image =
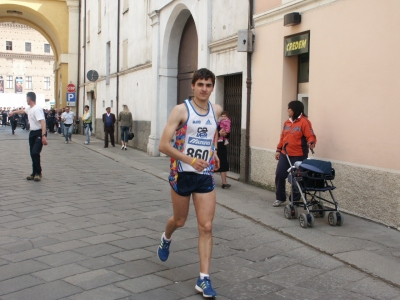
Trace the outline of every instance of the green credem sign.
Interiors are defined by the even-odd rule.
[[[285,56],[292,56],[310,52],[309,51],[309,44],[310,36],[309,32],[304,34],[298,35],[290,37],[285,39],[285,43],[284,47]]]

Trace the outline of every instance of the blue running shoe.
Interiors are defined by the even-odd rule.
[[[157,250],[157,254],[160,260],[164,262],[165,261],[168,259],[169,253],[169,249],[171,242],[170,240],[169,242],[164,239],[162,235],[160,245]]]
[[[211,282],[209,277],[206,277],[202,280],[199,276],[195,288],[196,290],[203,293],[203,297],[208,298],[215,298],[217,295],[216,291],[212,288]]]

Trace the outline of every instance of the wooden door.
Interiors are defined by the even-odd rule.
[[[191,15],[187,21],[184,27],[182,34],[179,51],[178,62],[178,77],[177,75],[178,83],[178,95],[177,102],[178,104],[182,103],[186,99],[193,96],[193,93],[191,87],[191,81],[194,71],[196,71],[198,67],[198,41],[197,32],[193,17]]]

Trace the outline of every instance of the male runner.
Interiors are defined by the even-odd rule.
[[[199,69],[194,73],[191,85],[194,93],[194,98],[174,107],[161,137],[159,150],[171,157],[171,170],[169,178],[173,210],[173,215],[167,222],[165,231],[162,235],[160,245],[156,251],[161,261],[167,261],[169,254],[169,249],[173,232],[184,225],[188,215],[190,198],[192,194],[197,217],[199,234],[198,247],[200,259],[200,272],[195,289],[203,293],[203,297],[210,298],[216,297],[217,294],[212,287],[209,275],[210,264],[212,249],[212,223],[214,216],[216,204],[215,182],[212,173],[219,168],[219,161],[216,151],[217,140],[215,136],[217,125],[222,110],[221,106],[209,103],[209,98],[214,89],[215,81],[215,76],[209,69]],[[174,147],[170,143],[175,133],[176,139]]]
[[[32,161],[32,173],[25,179],[29,180],[40,181],[42,177],[42,170],[40,162],[40,155],[43,145],[47,145],[47,138],[46,124],[43,109],[36,105],[36,94],[33,92],[28,92],[26,96],[28,106],[27,106],[25,110],[21,109],[10,113],[10,117],[14,114],[20,114],[27,113],[30,125],[29,143],[30,149],[30,153]]]

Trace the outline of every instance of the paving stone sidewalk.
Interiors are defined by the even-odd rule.
[[[136,150],[121,151],[118,147],[102,149],[103,141],[93,139],[91,145],[83,146],[83,136],[73,135],[73,143],[65,144],[61,136],[49,135],[49,145],[42,151],[43,178],[42,182],[29,182],[24,179],[32,169],[28,151],[27,132],[17,129],[16,135],[11,135],[11,128],[0,128],[0,144],[2,172],[0,184],[2,190],[0,202],[0,299],[26,299],[33,300],[62,299],[203,299],[193,288],[199,271],[197,248],[197,223],[192,206],[186,226],[174,233],[170,259],[164,263],[158,260],[155,252],[167,219],[171,215],[170,188],[165,179],[168,169],[168,158],[162,157],[153,158]],[[306,231],[283,217],[282,212],[271,209],[271,194],[256,188],[235,181],[231,190],[217,188],[218,202],[214,225],[214,244],[211,273],[212,284],[219,294],[218,299],[400,299],[400,289],[396,282],[357,265],[350,266],[345,255],[354,256],[353,260],[371,260],[382,257],[383,272],[396,276],[398,271],[395,267],[399,256],[397,232],[392,230],[390,245],[383,249],[384,242],[366,241],[364,245],[342,251],[335,248],[336,240],[319,242],[324,237],[344,237],[351,240],[353,231],[333,228],[321,221],[312,229]],[[389,234],[384,226],[374,223],[372,230],[375,236]],[[322,247],[324,243],[330,243],[337,255]],[[349,225],[359,219],[345,215]],[[365,240],[370,237],[362,231]]]

